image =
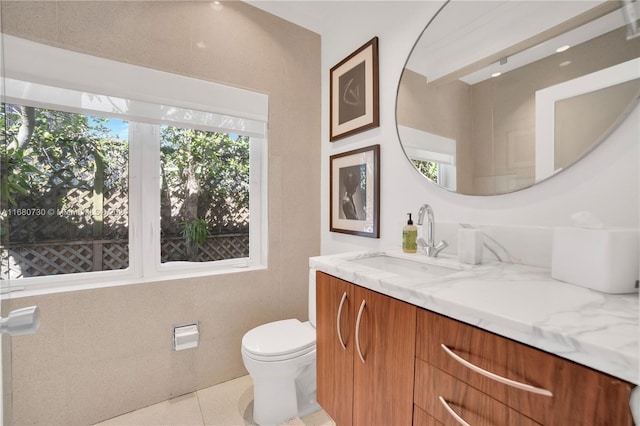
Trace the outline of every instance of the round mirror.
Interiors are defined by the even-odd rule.
[[[399,84],[396,109],[398,132],[404,152],[417,169],[432,182],[457,193],[472,195],[496,195],[520,190],[550,177],[573,164],[589,152],[609,134],[638,101],[640,90],[640,37],[638,17],[640,13],[638,0],[608,1],[451,1],[445,4],[427,26],[416,43],[408,59]]]

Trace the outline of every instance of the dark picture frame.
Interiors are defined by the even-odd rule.
[[[379,127],[379,76],[378,53],[378,38],[376,36],[335,66],[330,71],[330,142],[373,128]]]
[[[380,230],[379,222],[380,210],[380,144],[367,147],[330,156],[330,231],[373,238],[379,238]]]

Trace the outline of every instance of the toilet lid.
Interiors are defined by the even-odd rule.
[[[298,356],[307,353],[315,348],[316,338],[315,329],[308,324],[305,324],[296,319],[288,319],[269,323],[256,327],[245,334],[242,340],[242,346],[248,353],[256,355],[260,357],[276,357],[280,358],[284,355]]]

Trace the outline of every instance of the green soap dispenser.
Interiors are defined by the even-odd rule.
[[[417,238],[418,228],[414,225],[411,217],[411,213],[408,213],[409,218],[406,225],[403,229],[403,234],[402,247],[404,252],[409,253],[417,253]]]

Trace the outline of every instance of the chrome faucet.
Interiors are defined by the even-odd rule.
[[[448,246],[447,242],[443,240],[436,245],[434,242],[434,238],[435,230],[434,232],[435,223],[433,211],[431,207],[427,204],[425,204],[418,210],[418,216],[417,225],[423,225],[425,212],[427,215],[427,221],[426,225],[427,231],[427,240],[425,241],[422,237],[418,239],[417,243],[425,252],[430,257],[437,257],[440,251]]]

